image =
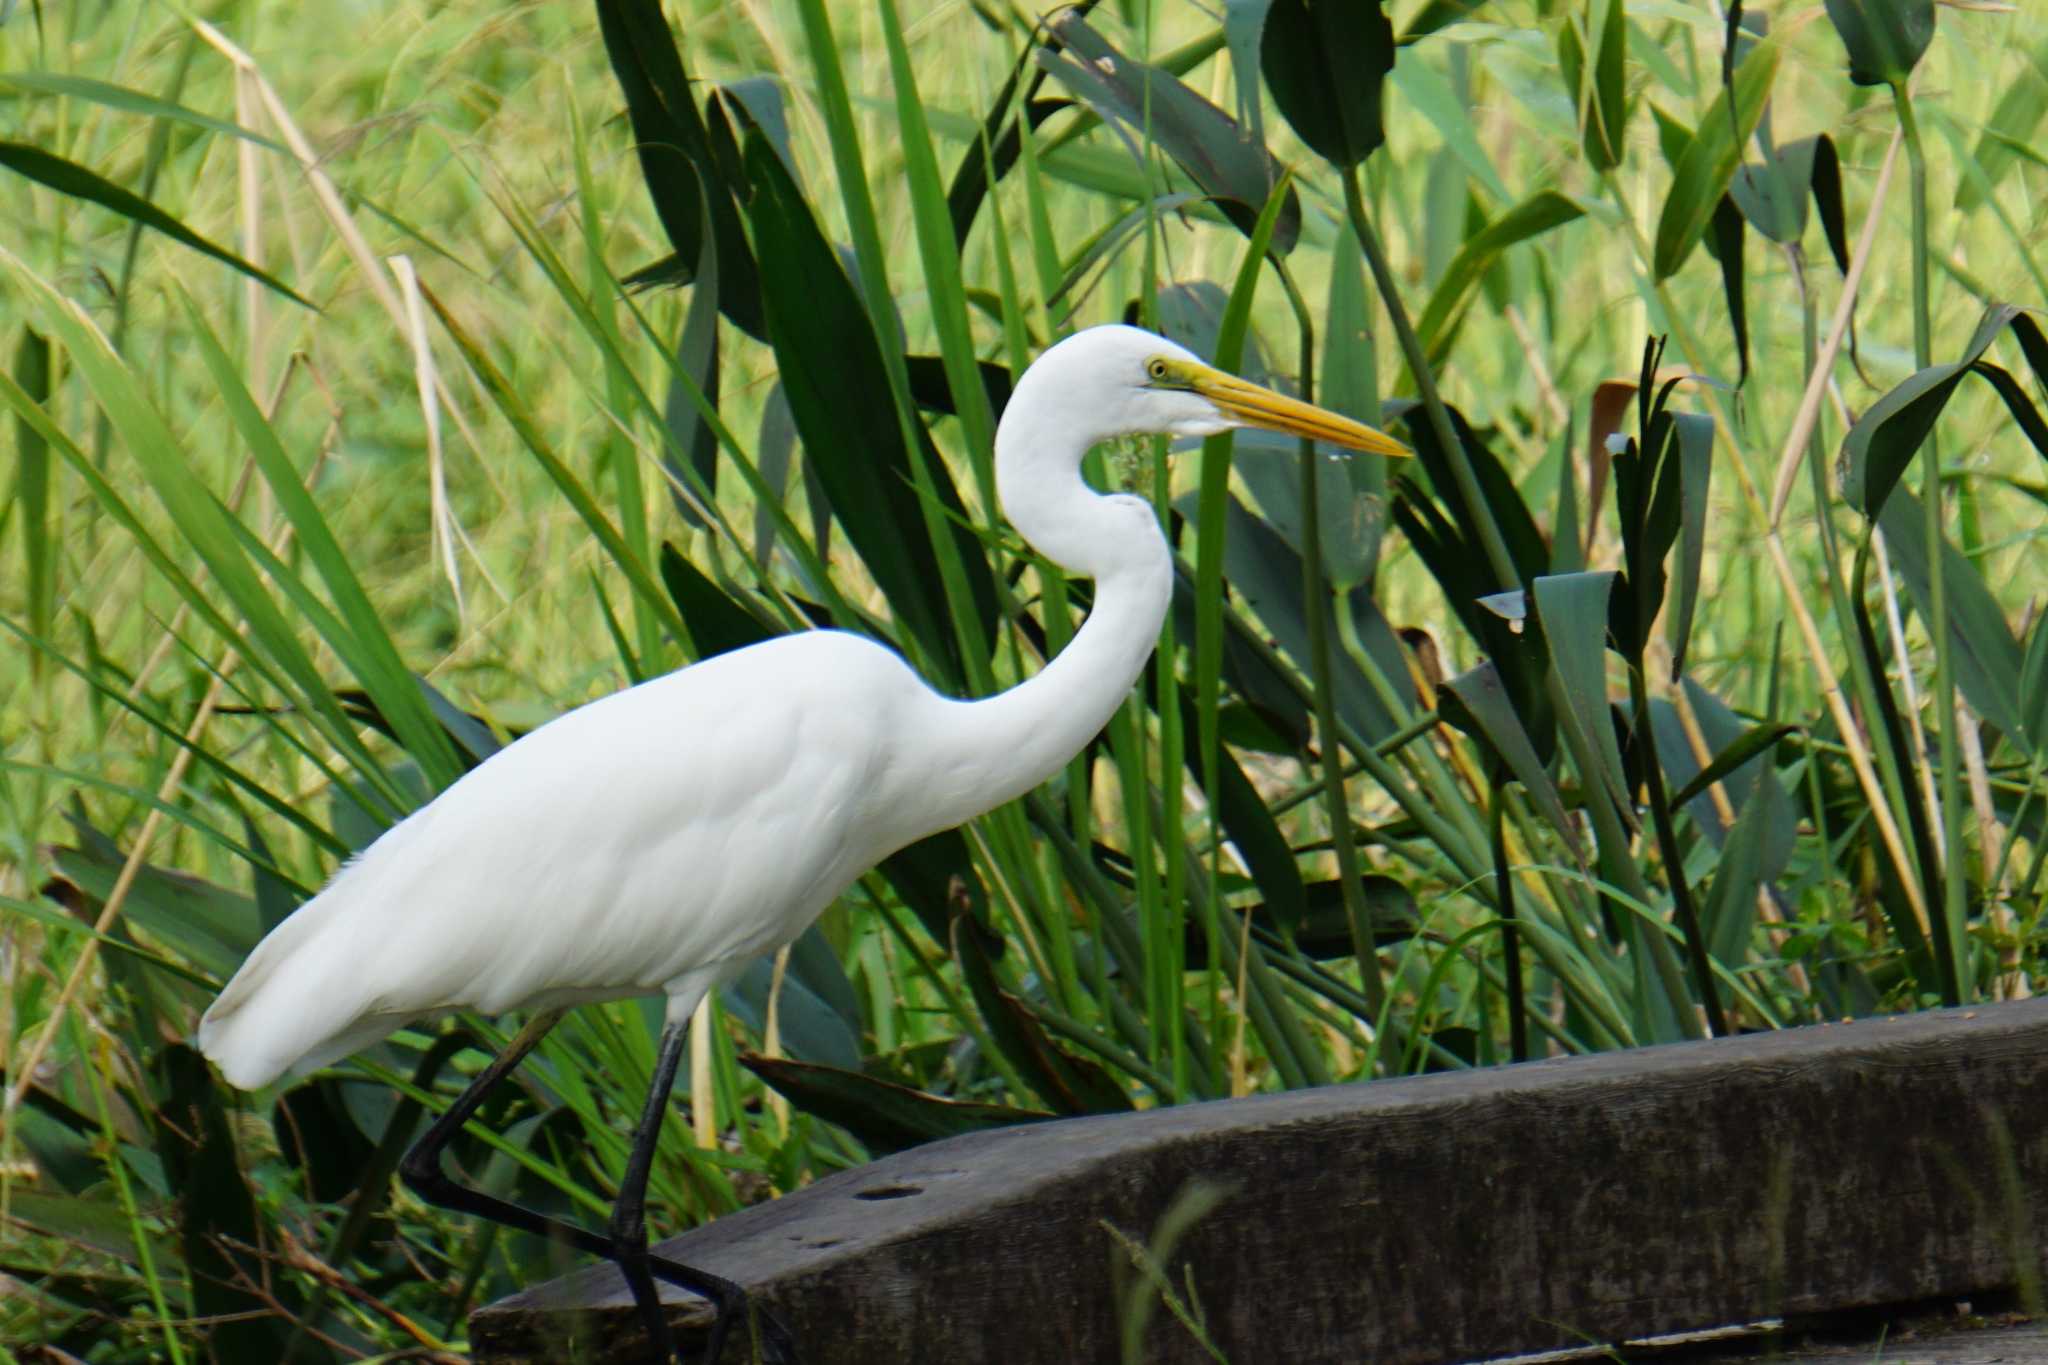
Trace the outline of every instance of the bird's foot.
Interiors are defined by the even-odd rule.
[[[724,1365],[725,1344],[737,1327],[746,1352],[740,1359],[747,1365],[801,1365],[793,1335],[774,1313],[755,1304],[740,1285],[658,1256],[649,1255],[647,1264],[654,1277],[687,1289],[709,1300],[717,1312],[698,1365]],[[677,1365],[690,1365],[679,1356]]]

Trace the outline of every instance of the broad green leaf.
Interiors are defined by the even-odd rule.
[[[1443,683],[1439,709],[1445,720],[1483,740],[1517,782],[1521,783],[1538,808],[1575,854],[1579,852],[1579,840],[1545,764],[1541,761],[1492,661],[1482,661],[1478,666]]]
[[[433,723],[438,724],[459,752],[456,757],[465,771],[497,751],[501,747],[488,724],[481,717],[462,710],[422,678],[412,674],[411,680],[419,692]],[[371,694],[360,688],[340,687],[333,693],[352,720],[366,724],[393,742],[401,742],[400,732]],[[402,765],[417,775],[418,765],[408,760]],[[419,794],[423,800],[429,793],[422,782]]]
[[[800,958],[793,950],[777,1001],[777,1029],[782,1049],[790,1059],[858,1070],[861,1063],[857,1016],[850,1021],[815,988],[810,976],[823,964],[837,974],[837,984],[850,1001],[852,989],[831,950],[812,925],[805,933],[822,952],[813,951]],[[773,958],[761,956],[748,966],[732,983],[721,988],[720,1005],[765,1038],[768,1002],[773,986]]]
[[[1846,276],[1850,263],[1846,219],[1838,154],[1831,137],[1823,133],[1817,138],[1811,185],[1815,205],[1820,215],[1830,250],[1839,270]]]
[[[1222,355],[1222,329],[1230,302],[1230,292],[1215,281],[1201,279],[1161,285],[1153,294],[1157,331],[1203,356]],[[1231,365],[1232,372],[1259,383],[1272,383],[1274,376],[1258,333],[1247,326],[1243,331],[1241,352]]]
[[[1479,196],[1473,192],[1469,174],[1452,156],[1430,157],[1421,194],[1419,234],[1421,240],[1423,280],[1431,285],[1440,280],[1453,254],[1471,232],[1475,231],[1486,222]]]
[[[201,113],[183,105],[130,88],[81,76],[45,71],[17,71],[0,73],[0,85],[47,94],[84,100],[123,112],[163,119],[245,140],[275,152],[285,152],[281,145],[238,124]]]
[[[985,954],[972,949],[963,955],[963,965],[975,982],[975,997],[991,1036],[1039,1095],[1055,1110],[1064,1115],[1127,1112],[1134,1107],[1123,1083],[1096,1061],[1059,1046],[1044,1008],[999,984]],[[1135,949],[1119,956],[1136,968],[1143,964],[1144,954]]]
[[[701,234],[699,255],[691,279],[691,297],[675,344],[676,372],[671,375],[662,413],[673,442],[663,453],[663,462],[687,488],[681,465],[686,462],[705,491],[716,493],[718,439],[689,394],[691,384],[714,409],[720,397],[720,350],[717,323],[720,301],[716,232],[707,230]],[[696,529],[706,525],[691,499],[684,496],[682,488],[671,485],[671,499],[685,524]]]
[[[1674,170],[1682,162],[1693,137],[1693,130],[1654,102],[1651,106],[1653,122],[1657,130],[1659,149],[1666,164]]]
[[[9,1224],[32,1229],[89,1250],[112,1256],[129,1265],[136,1262],[135,1225],[111,1199],[52,1195],[17,1185],[9,1189],[7,1199],[0,1209]],[[152,1236],[152,1249],[160,1267],[177,1267],[177,1249],[166,1239],[160,1243]]]
[[[1474,289],[1509,247],[1575,220],[1585,213],[1581,204],[1562,194],[1545,190],[1532,195],[1468,238],[1449,264],[1415,326],[1431,364],[1440,363],[1449,350]]]
[[[1941,543],[1943,590],[1956,683],[1977,714],[2018,743],[2038,743],[2040,737],[2022,733],[2020,693],[2023,657],[1998,604],[1973,562],[1943,538]],[[1910,491],[1897,489],[1878,518],[1895,569],[1905,582],[1925,621],[1931,611],[1930,568],[1924,509]]]
[[[180,1239],[190,1276],[193,1312],[216,1319],[209,1336],[209,1353],[222,1360],[280,1359],[301,1297],[300,1283],[290,1277],[273,1277],[268,1287],[259,1289],[241,1271],[240,1256],[230,1250],[229,1242],[251,1247],[260,1244],[254,1195],[240,1165],[229,1116],[231,1106],[223,1086],[200,1054],[184,1044],[172,1044],[158,1053],[151,1071],[163,1100],[150,1118],[154,1146],[175,1199]]]
[[[276,859],[256,822],[244,812],[242,818],[244,840],[254,856],[247,859],[251,870],[254,899],[264,935],[276,928],[307,898],[306,890],[287,880],[277,869]]]
[[[1595,173],[1606,173],[1619,165],[1625,154],[1625,56],[1627,31],[1624,0],[1588,0],[1583,13],[1567,14],[1558,31],[1558,52],[1561,75],[1578,111],[1586,160]],[[1591,64],[1585,60],[1589,38],[1595,51]]]
[[[1307,985],[1302,976],[1288,969],[1294,955],[1318,962],[1340,961],[1355,956],[1355,941],[1341,883],[1335,880],[1313,882],[1305,888],[1306,916],[1290,933],[1282,933],[1268,905],[1232,906],[1232,923],[1240,913],[1249,918],[1252,940],[1275,954],[1274,965],[1280,971]],[[1395,878],[1374,874],[1360,877],[1360,889],[1377,944],[1394,947],[1412,941],[1423,927],[1414,894]],[[1191,971],[1209,965],[1209,950],[1199,918],[1187,917],[1186,962]]]
[[[891,1153],[959,1134],[1052,1119],[1054,1115],[1042,1111],[945,1099],[846,1068],[767,1057],[751,1052],[741,1054],[739,1061],[801,1111],[845,1128],[876,1156]]]
[[[1775,775],[1765,770],[1756,789],[1742,807],[1721,848],[1712,881],[1701,901],[1700,916],[1710,955],[1717,961],[1737,966],[1746,960],[1757,913],[1757,891],[1763,879],[1763,846],[1774,818],[1782,814],[1771,798],[1773,792],[1783,797]]]
[[[950,614],[933,540],[920,532],[926,526],[878,340],[862,303],[800,194],[763,137],[749,135],[745,161],[753,185],[747,209],[762,256],[778,265],[763,277],[763,300],[782,383],[809,467],[817,472],[841,525],[887,597],[890,608],[935,660],[951,660],[955,674],[962,672],[962,644],[947,627]],[[941,509],[940,533],[952,535],[984,631],[994,614],[994,592],[984,551],[965,525],[965,509],[920,424],[914,424]]]
[[[16,458],[14,493],[22,518],[23,583],[26,591],[27,620],[30,633],[41,638],[49,637],[54,603],[54,556],[58,543],[52,534],[49,491],[50,443],[24,416],[15,418]],[[27,398],[42,407],[48,406],[52,388],[51,348],[47,339],[24,325],[14,358],[14,381]]]
[[[860,1001],[834,946],[820,925],[815,923],[791,944],[788,974],[804,984],[814,997],[835,1013],[848,1029],[857,1031],[862,1027],[863,1015]]]
[[[1502,592],[1476,539],[1404,472],[1394,482],[1393,520],[1439,586],[1457,618],[1496,665],[1539,754],[1547,760],[1553,751],[1556,733],[1545,680],[1548,664],[1539,621],[1526,615],[1522,591]],[[1416,427],[1417,449],[1430,440],[1428,423]],[[1507,615],[1494,609],[1510,598],[1516,609]],[[1549,567],[1547,556],[1526,572],[1541,573]],[[1488,457],[1476,462],[1485,488]]]
[[[2024,729],[2038,752],[2048,741],[2048,614],[2036,618],[2028,641],[2018,686],[2018,697]]]
[[[792,143],[782,86],[775,77],[757,76],[729,82],[718,87],[717,96],[721,105],[736,106],[740,114],[739,125],[755,127],[766,137],[794,179],[799,175],[799,167]]]
[[[1739,811],[1760,791],[1772,810],[1756,854],[1761,860],[1759,874],[1764,883],[1772,883],[1784,872],[1794,851],[1799,812],[1775,775],[1775,765],[1761,755],[1772,746],[1759,740],[1742,761],[1724,770],[1719,777],[1725,794]],[[1649,703],[1661,762],[1669,786],[1691,793],[1687,802],[1671,799],[1670,806],[1676,812],[1682,805],[1710,843],[1720,847],[1729,833],[1711,796],[1706,793],[1687,727],[1672,703],[1656,698]],[[1717,760],[1730,754],[1756,729],[1688,674],[1681,683],[1701,736],[1710,752],[1709,769],[1719,766]],[[1761,723],[1767,734],[1771,722]]]
[[[1516,483],[1490,447],[1480,440],[1458,408],[1448,407],[1451,426],[1473,468],[1486,511],[1498,527],[1516,569],[1524,581],[1548,568],[1549,548]],[[1448,454],[1437,441],[1433,423],[1421,419],[1420,404],[1414,399],[1396,399],[1383,405],[1383,422],[1402,422],[1406,427],[1417,459],[1403,463],[1402,479],[1409,482],[1413,465],[1420,465],[1433,489],[1455,519],[1461,546],[1459,554],[1471,554],[1476,562],[1465,567],[1485,582],[1461,597],[1464,602],[1512,586],[1495,582],[1482,550],[1483,540],[1478,528],[1478,514],[1463,505]]]
[[[1727,87],[1718,93],[1680,157],[1658,221],[1652,254],[1654,276],[1659,282],[1675,274],[1707,228],[1723,195],[1728,191],[1741,157],[1763,114],[1782,54],[1777,39],[1759,42],[1734,73],[1732,114]]]
[[[479,763],[494,754],[502,747],[488,724],[477,715],[462,710],[424,678],[415,675],[414,679],[434,719],[463,752],[470,764]]]
[[[2010,326],[2038,380],[2048,384],[2048,341],[2038,323],[2018,306],[2006,304],[1990,310],[1958,360],[1924,368],[1885,394],[1862,414],[1845,438],[1843,448],[1844,470],[1842,486],[1845,499],[1868,517],[1878,514],[1964,377],[1973,370],[1990,379],[1993,367],[1981,359],[2002,330]],[[2048,458],[2048,429],[2021,388],[1992,380],[2035,447]]]
[[[263,918],[253,898],[186,874],[145,865],[139,872],[124,904],[123,918],[222,981],[232,974],[263,935]],[[56,868],[98,906],[111,894],[126,859],[124,853],[102,835],[81,824],[76,826],[83,847],[52,850]]]
[[[282,1158],[301,1173],[307,1196],[319,1203],[339,1203],[361,1192],[376,1151],[374,1143],[353,1120],[341,1094],[358,1083],[344,1081],[332,1076],[320,1076],[294,1087],[281,1095],[270,1113],[271,1132]]]
[[[964,244],[991,182],[1007,175],[1024,153],[1024,138],[1054,113],[1075,107],[1065,100],[1036,97],[1047,73],[1037,65],[1038,40],[1028,40],[1008,80],[990,104],[989,113],[979,122],[936,109],[926,110],[934,131],[949,139],[969,144],[948,191],[948,205],[957,240]],[[1071,145],[1100,124],[1098,115],[1084,108],[1043,149],[1034,149],[1032,164],[1082,184],[1095,174],[1076,163],[1085,160],[1097,168],[1107,168],[1091,154],[1108,150]],[[1214,55],[1227,42],[1223,30],[1211,30],[1156,58],[1153,65],[1170,76],[1182,76]],[[1131,193],[1111,190],[1125,198],[1144,197],[1141,186]],[[1021,98],[1017,94],[1017,83],[1030,73]],[[1084,13],[1093,7],[1093,0],[1075,6]],[[1020,106],[1014,119],[1011,115],[1013,99]],[[1127,162],[1112,174],[1122,174]]]
[[[672,543],[664,542],[658,559],[661,577],[688,631],[697,661],[769,639],[775,634],[729,596],[724,589],[689,562]]]
[[[0,140],[0,166],[68,196],[100,206],[226,264],[294,302],[311,309],[315,306],[262,269],[204,238],[149,201],[79,165],[29,144]]]
[[[1672,679],[1681,677],[1701,582],[1716,424],[1712,416],[1693,413],[1675,413],[1674,417],[1680,512],[1678,559],[1675,568],[1675,609],[1667,614],[1668,636],[1673,656]]]
[[[950,629],[943,642],[926,634],[918,662],[955,685],[992,690],[988,649],[995,608],[993,587],[984,553],[971,532],[949,476],[913,403],[902,352],[903,325],[891,287],[892,261],[884,243],[836,38],[824,0],[800,0],[799,8],[852,245],[852,282],[868,317],[866,333],[873,337],[910,488],[917,517],[898,517],[894,533],[900,535],[915,523],[925,532],[912,548],[936,570],[933,593],[945,614],[933,618]],[[773,183],[797,207],[780,218],[785,226],[794,225],[807,256],[818,229],[813,213],[786,173],[763,179],[758,133],[749,133],[745,177],[753,189],[750,212],[760,242],[762,185]],[[807,446],[807,470],[824,480],[805,403],[800,403],[783,353],[795,338],[787,324],[801,313],[784,310],[785,327],[775,339],[786,395]],[[834,365],[815,330],[808,339],[809,362]],[[988,457],[978,445],[970,451],[978,475],[993,480]],[[965,381],[958,399],[966,412],[974,396]],[[929,187],[918,193],[929,214]],[[943,281],[927,281],[929,288],[943,288]]]
[[[1374,307],[1365,282],[1365,263],[1359,242],[1348,224],[1341,226],[1332,259],[1328,304],[1323,326],[1319,402],[1332,410],[1376,420],[1380,411],[1377,354],[1373,330]],[[1341,463],[1344,478],[1330,478],[1318,505],[1324,516],[1321,540],[1325,569],[1332,586],[1341,592],[1372,585],[1387,517],[1387,458],[1359,453]]]
[[[1681,807],[1706,792],[1707,788],[1730,777],[1748,764],[1758,755],[1772,749],[1789,734],[1798,733],[1801,727],[1787,723],[1761,722],[1745,730],[1716,753],[1708,764],[1683,782],[1669,799],[1674,809]],[[1689,744],[1674,752],[1690,755]]]
[[[1815,153],[1825,138],[1825,134],[1769,150],[1761,162],[1742,164],[1730,185],[1729,193],[1749,224],[1768,239],[1779,244],[1795,242],[1803,235],[1807,219],[1807,194],[1813,182]]]
[[[707,131],[674,39],[657,0],[597,0],[599,25],[610,62],[625,98],[643,178],[659,218],[675,252],[674,262],[691,266],[701,259],[701,239],[707,218],[717,247],[719,309],[738,327],[756,337],[764,336],[760,276],[733,202],[733,188],[718,167]]]
[[[1383,87],[1395,64],[1396,50],[1391,24],[1379,0],[1274,0],[1266,18],[1261,49],[1261,68],[1275,102],[1294,131],[1314,152],[1344,170],[1357,166],[1383,142]]]
[[[1931,42],[1936,21],[1934,0],[1826,0],[1826,10],[1849,55],[1851,80],[1862,85],[1897,84],[1905,81]]]
[[[791,462],[796,459],[796,432],[782,387],[778,380],[765,397],[754,452],[765,493],[755,513],[754,562],[768,565],[777,537],[776,516],[788,491]],[[804,464],[801,476],[808,495],[812,537],[810,541],[821,563],[829,560],[831,512],[829,502],[810,465]]]
[[[1263,145],[1249,138],[1234,119],[1165,71],[1120,52],[1095,32],[1075,9],[1058,11],[1047,27],[1068,51],[1043,58],[1048,71],[1105,117],[1118,119],[1135,135],[1164,149],[1243,232],[1251,233],[1260,211],[1283,178],[1280,167]],[[1283,255],[1291,250],[1299,234],[1302,210],[1291,186],[1271,234],[1271,249]]]
[[[1231,586],[1298,669],[1307,672],[1310,656],[1308,626],[1303,602],[1301,558],[1272,525],[1248,511],[1236,497],[1227,499],[1227,527],[1223,562]],[[1399,727],[1394,711],[1355,662],[1344,651],[1332,651],[1332,679],[1338,712],[1348,726],[1369,741],[1384,739]],[[1376,661],[1404,709],[1415,705],[1408,672],[1390,638],[1382,638]],[[1355,621],[1365,637],[1384,633],[1383,618],[1361,593],[1350,596]]]
[[[36,1165],[38,1185],[68,1195],[82,1194],[104,1178],[104,1170],[93,1148],[98,1126],[39,1086],[29,1086],[24,1095],[24,1102],[10,1116],[10,1136]],[[23,1210],[18,1200],[23,1192],[18,1182],[10,1192],[7,1211],[8,1217],[33,1223],[38,1221]],[[89,1206],[111,1212],[104,1200],[92,1200]],[[55,1193],[44,1193],[42,1199],[60,1198]]]
[[[1370,482],[1361,491],[1358,467],[1373,461],[1384,467],[1386,458],[1317,446],[1318,525],[1323,567],[1333,587],[1348,591],[1367,577],[1388,519],[1385,495],[1372,492]],[[1254,430],[1237,433],[1235,472],[1254,496],[1260,509],[1290,547],[1299,552],[1305,543],[1301,504],[1302,482],[1298,438]]]
[[[1594,771],[1581,774],[1592,800],[1592,788],[1599,788],[1627,823],[1634,824],[1633,805],[1614,730],[1604,662],[1610,602],[1617,574],[1605,571],[1538,577],[1532,582],[1531,597],[1543,626],[1569,718],[1582,740],[1574,749],[1588,755]]]
[[[1581,540],[1578,486],[1580,475],[1576,459],[1575,431],[1568,429],[1553,442],[1557,453],[1556,497],[1551,529],[1552,553],[1546,567],[1552,573],[1578,572],[1584,568],[1585,547]]]
[[[1224,631],[1218,668],[1221,684],[1229,689],[1216,706],[1223,737],[1239,747],[1259,748],[1292,756],[1308,744],[1311,736],[1308,703],[1292,684],[1299,681],[1281,673],[1282,665],[1248,641],[1265,645],[1265,636],[1255,633],[1240,614],[1224,611],[1218,602],[1219,628]],[[1177,568],[1173,605],[1176,639],[1196,639],[1198,634],[1195,581],[1183,562]],[[1244,733],[1231,734],[1232,724],[1240,722]]]
[[[1306,911],[1303,882],[1295,853],[1257,790],[1230,752],[1219,744],[1213,773],[1199,744],[1184,745],[1185,762],[1198,785],[1206,792],[1213,792],[1219,825],[1253,877],[1275,922],[1290,932],[1301,923]],[[1183,734],[1199,734],[1201,725],[1194,701],[1195,689],[1190,686],[1180,690]],[[1201,918],[1192,914],[1186,918],[1191,925]]]
[[[1731,195],[1724,195],[1716,206],[1704,242],[1720,267],[1724,298],[1739,359],[1740,383],[1747,383],[1750,371],[1750,350],[1744,282],[1744,218]]]
[[[1267,141],[1263,118],[1264,102],[1260,77],[1260,59],[1265,23],[1273,0],[1224,0],[1223,34],[1228,51],[1237,119],[1247,130],[1252,140],[1264,147]]]

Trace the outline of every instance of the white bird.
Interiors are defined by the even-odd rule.
[[[1056,773],[1108,722],[1150,656],[1172,593],[1172,560],[1151,504],[1137,496],[1096,494],[1081,478],[1081,459],[1094,444],[1131,432],[1199,436],[1256,426],[1389,456],[1409,453],[1380,431],[1217,371],[1177,344],[1131,326],[1085,329],[1048,349],[1019,380],[995,437],[998,492],[1009,523],[1048,560],[1095,580],[1094,609],[1069,645],[1034,677],[986,700],[941,697],[892,651],[862,636],[827,629],[793,634],[714,657],[573,710],[499,751],[369,846],[259,944],[202,1018],[196,1042],[232,1084],[251,1089],[337,1060],[420,1018],[458,1010],[530,1012],[527,1026],[407,1156],[403,1176],[426,1199],[566,1240],[618,1263],[664,1360],[675,1354],[652,1279],[667,1279],[710,1297],[719,1307],[709,1361],[746,1296],[720,1277],[648,1256],[642,1212],[647,1174],[690,1018],[706,991],[795,938],[858,877],[895,850],[1017,798]],[[440,1153],[493,1083],[513,1068],[568,1006],[657,993],[668,999],[659,1062],[606,1239],[457,1186],[442,1170]],[[763,1322],[770,1348],[792,1357],[788,1336],[769,1318]]]

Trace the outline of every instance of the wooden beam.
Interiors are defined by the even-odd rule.
[[[1176,1286],[1192,1285],[1216,1345],[1231,1363],[1466,1360],[2041,1282],[2048,1193],[2048,999],[1283,1094],[994,1131],[932,1144],[838,1175],[663,1243],[661,1253],[745,1284],[795,1331],[807,1365],[901,1365],[905,1362],[1106,1362],[1121,1359],[1119,1290],[1135,1279],[1111,1227],[1145,1244],[1184,1192],[1202,1186],[1225,1195],[1174,1247],[1167,1270]],[[480,1308],[470,1322],[478,1362],[633,1359],[642,1342],[617,1273],[602,1265]],[[1210,1361],[1191,1333],[1162,1308],[1151,1316],[1142,1355],[1149,1363]],[[679,1329],[704,1321],[703,1304],[671,1290]]]

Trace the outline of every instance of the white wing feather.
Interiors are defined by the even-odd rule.
[[[348,1054],[415,1018],[466,1007],[489,1013],[662,992],[694,998],[721,976],[792,939],[848,884],[886,854],[937,827],[914,754],[899,737],[943,723],[949,709],[899,658],[868,640],[835,632],[810,632],[719,656],[574,710],[506,747],[376,841],[259,945],[204,1016],[197,1042],[233,1084],[251,1088]]]

